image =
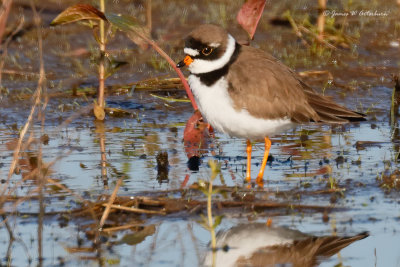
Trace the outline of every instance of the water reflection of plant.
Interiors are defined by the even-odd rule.
[[[207,230],[210,232],[211,238],[211,247],[213,255],[212,260],[212,266],[215,266],[216,260],[216,249],[217,251],[216,242],[216,235],[215,230],[221,222],[223,216],[221,215],[217,216],[213,219],[212,210],[212,196],[220,191],[217,189],[213,189],[213,182],[217,176],[220,172],[220,164],[214,160],[210,160],[208,163],[210,167],[211,171],[211,175],[207,186],[205,182],[201,180],[199,182],[199,190],[205,194],[207,198],[207,217],[201,214],[202,220],[198,222]]]

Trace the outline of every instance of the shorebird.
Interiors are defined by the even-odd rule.
[[[329,98],[316,93],[312,88],[302,81],[296,73],[271,55],[259,49],[238,44],[232,35],[220,26],[207,24],[196,27],[186,38],[184,50],[185,58],[176,65],[180,67],[188,66],[190,73],[188,81],[200,111],[212,127],[231,136],[247,139],[247,158],[246,181],[251,182],[251,160],[252,144],[250,140],[264,139],[265,145],[265,150],[260,170],[257,177],[256,182],[262,185],[265,168],[271,144],[269,137],[290,129],[301,123],[317,122],[328,123],[342,123],[365,120],[365,115],[351,110],[336,103]]]
[[[217,237],[216,266],[222,266],[226,267],[235,266],[291,266],[306,267],[317,266],[322,257],[330,257],[337,253],[344,248],[357,241],[365,238],[370,235],[366,232],[351,236],[344,237],[334,236],[323,236],[319,237],[305,234],[299,231],[283,227],[270,227],[262,223],[254,223],[252,224],[243,224],[234,227],[225,232],[218,232]],[[210,251],[206,256],[204,262],[206,266],[210,265],[212,260],[212,254]]]

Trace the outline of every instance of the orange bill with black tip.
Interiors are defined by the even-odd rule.
[[[192,56],[186,55],[187,56],[183,59],[185,60],[180,61],[177,65],[178,68],[181,68],[185,66],[189,66],[193,61],[194,60],[190,57]]]

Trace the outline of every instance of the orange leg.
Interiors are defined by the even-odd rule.
[[[265,149],[264,156],[262,162],[261,168],[258,175],[256,179],[256,183],[260,186],[263,186],[263,180],[264,172],[268,158],[269,153],[271,146],[271,142],[269,138],[267,137],[265,137]]]
[[[246,150],[247,154],[247,162],[246,177],[246,181],[249,182],[251,181],[251,159],[252,145],[250,141],[251,140],[247,140],[247,146]]]

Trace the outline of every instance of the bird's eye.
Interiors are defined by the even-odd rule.
[[[211,47],[206,47],[202,50],[202,54],[206,56],[210,55],[213,50]]]

